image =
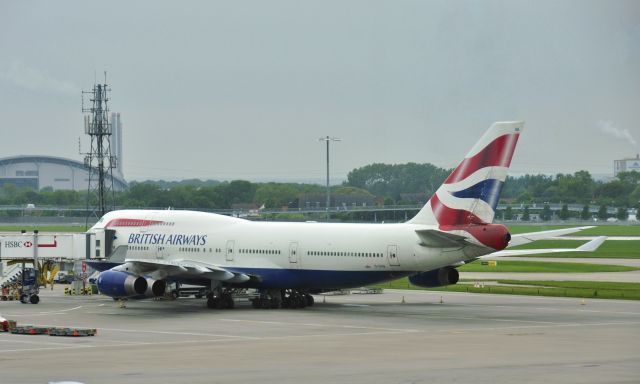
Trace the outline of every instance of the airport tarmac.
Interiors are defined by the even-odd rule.
[[[202,300],[187,298],[174,301],[129,301],[126,308],[119,308],[116,302],[103,296],[64,297],[60,286],[53,291],[42,291],[42,301],[38,305],[0,302],[0,314],[24,324],[98,328],[98,336],[74,338],[18,335],[0,333],[0,383],[42,383],[64,381],[87,383],[418,383],[640,383],[640,302],[498,295],[389,290],[382,294],[333,296],[316,297],[317,304],[311,308],[291,310],[260,310],[240,302],[235,310],[208,310]]]

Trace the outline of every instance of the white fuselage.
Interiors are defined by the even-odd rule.
[[[389,280],[460,263],[471,258],[463,247],[451,248],[436,248],[423,246],[415,231],[434,227],[412,224],[367,224],[267,222],[252,221],[208,213],[188,211],[171,211],[124,210],[107,213],[91,230],[113,229],[117,233],[112,247],[127,246],[126,259],[148,259],[160,261],[192,261],[215,265],[228,270],[261,276],[262,287],[301,287],[318,289],[355,286]]]

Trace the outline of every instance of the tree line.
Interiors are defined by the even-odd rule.
[[[290,183],[258,183],[242,180],[220,182],[213,180],[202,181],[196,179],[177,182],[157,181],[131,182],[128,189],[115,194],[116,205],[120,207],[162,207],[209,209],[230,209],[235,204],[255,204],[266,208],[297,207],[300,195],[308,193],[325,193],[325,187],[321,185]],[[580,204],[638,208],[640,201],[640,172],[621,172],[617,178],[607,181],[597,181],[586,171],[578,171],[573,174],[541,175],[527,175],[516,177],[508,177],[502,191],[501,203],[514,204],[543,204],[547,203]],[[352,170],[342,185],[332,187],[332,193],[375,195],[379,204],[395,205],[424,203],[442,183],[451,171],[428,164],[409,163],[405,164],[384,164],[376,163]],[[55,206],[82,207],[86,205],[86,191],[55,190],[44,188],[38,191],[7,184],[0,188],[0,205],[24,205],[29,204]]]
[[[508,177],[503,187],[501,198],[501,203],[542,204],[546,202],[551,203],[586,204],[625,207],[637,207],[640,202],[640,171],[620,172],[617,178],[607,181],[596,181],[589,172],[582,170],[573,174],[541,175],[527,175],[516,177]],[[422,164],[409,163],[405,164],[371,164],[354,170],[349,173],[345,184],[365,189],[378,196],[383,196],[397,203],[401,202],[407,193],[423,193],[425,197],[431,196],[453,170],[436,167],[431,164]]]

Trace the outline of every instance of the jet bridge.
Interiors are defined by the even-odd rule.
[[[23,231],[18,233],[14,232],[6,232],[0,233],[0,287],[13,282],[18,282],[25,268],[11,267],[17,264],[33,264],[36,274],[45,275],[38,269],[45,265],[49,266],[63,263],[74,263],[81,260],[100,259],[108,257],[112,250],[112,245],[114,237],[114,230],[102,230],[89,233],[40,233],[36,230],[32,232]]]

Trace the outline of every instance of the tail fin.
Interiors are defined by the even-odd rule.
[[[470,224],[491,223],[494,217],[501,190],[505,180],[518,139],[525,122],[495,122],[470,151],[415,217],[411,219],[408,223],[417,224],[435,225],[441,227]]]

